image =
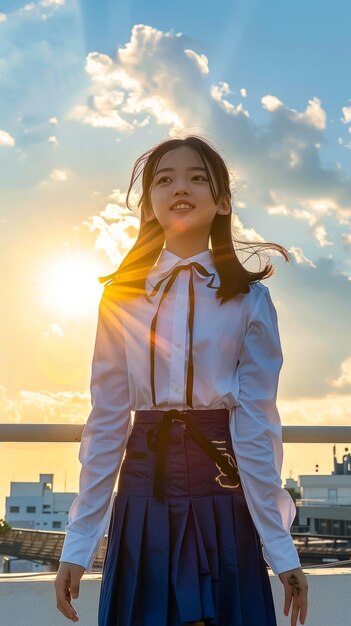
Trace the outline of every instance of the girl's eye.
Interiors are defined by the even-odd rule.
[[[169,178],[168,176],[164,176],[160,178],[157,183],[158,184],[162,182],[167,179],[169,179]]]
[[[159,184],[167,180],[170,180],[170,177],[166,176],[162,176],[162,177],[158,179],[157,184]],[[201,175],[200,175],[193,176],[193,179],[202,179],[202,180],[207,182],[207,178]]]

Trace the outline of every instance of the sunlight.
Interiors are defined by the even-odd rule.
[[[54,312],[59,316],[74,318],[85,316],[90,314],[96,310],[99,297],[101,293],[101,286],[98,281],[100,270],[95,260],[87,253],[67,251],[67,253],[55,259],[48,267],[43,270],[41,277],[41,298],[47,308]]]

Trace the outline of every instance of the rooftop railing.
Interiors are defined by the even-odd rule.
[[[350,506],[351,504],[351,498],[343,497],[338,497],[333,499],[323,498],[313,498],[297,499],[295,503],[297,507],[302,507],[306,506],[311,507],[315,507]]]
[[[0,423],[0,442],[79,442],[84,424],[16,424]],[[288,426],[283,426],[283,439],[284,443],[351,443],[351,426],[310,426],[290,425]]]

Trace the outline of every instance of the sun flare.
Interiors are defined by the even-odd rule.
[[[45,269],[42,273],[41,280],[41,297],[46,307],[61,317],[77,318],[92,313],[96,308],[98,300],[102,290],[101,286],[98,281],[98,277],[100,274],[96,261],[87,253],[75,253],[71,251],[53,260]]]

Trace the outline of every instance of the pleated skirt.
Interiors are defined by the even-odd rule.
[[[153,496],[156,453],[148,444],[163,411],[137,411],[119,477],[117,494],[113,504],[102,576],[99,606],[98,626],[180,626],[189,622],[204,621],[206,625],[225,626],[277,626],[270,584],[259,537],[249,513],[240,481],[234,484],[189,434],[187,426],[179,420],[172,421],[166,459],[164,497],[163,502]],[[188,410],[193,420],[205,435],[227,458],[230,464],[236,464],[229,429],[229,411],[221,410]]]

